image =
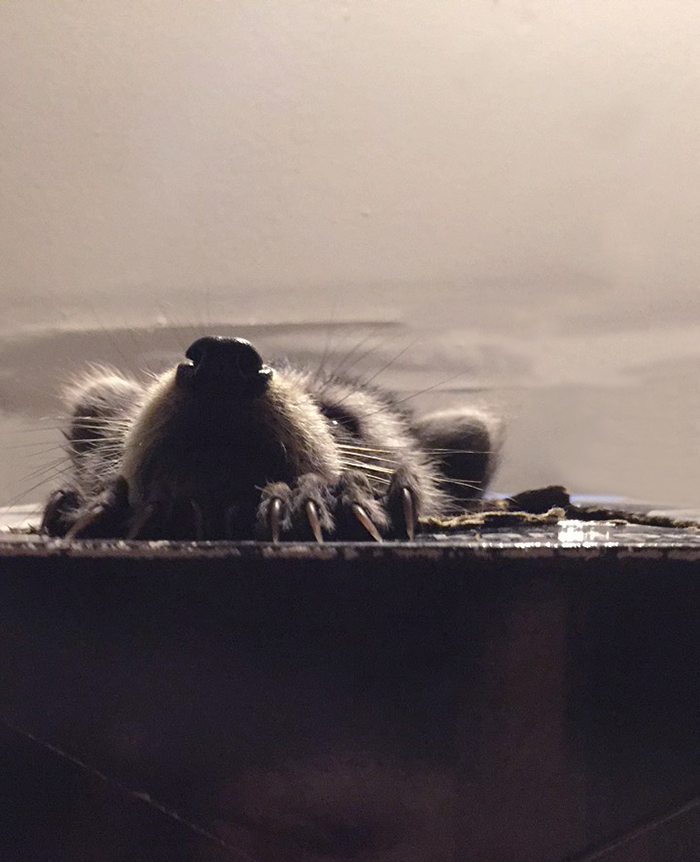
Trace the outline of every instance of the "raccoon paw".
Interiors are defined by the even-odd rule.
[[[365,475],[359,472],[348,472],[342,475],[336,487],[336,538],[341,540],[358,541],[366,540],[370,537],[377,542],[381,542],[389,527],[388,514],[383,500],[377,497]]]
[[[364,474],[357,472],[345,472],[337,482],[330,483],[322,477],[314,474],[303,475],[293,487],[282,482],[270,484],[263,491],[257,515],[256,538],[276,542],[283,540],[315,541],[321,542],[326,538],[344,541],[361,541],[371,539],[380,543],[386,535],[413,539],[416,532],[420,503],[416,482],[399,470],[394,475],[386,495],[379,498]]]
[[[55,490],[51,495],[44,508],[40,528],[41,532],[53,537],[64,537],[76,520],[83,504],[80,496],[75,490],[68,488]]]
[[[329,533],[333,532],[334,526],[333,510],[334,506],[332,487],[325,479],[315,474],[306,474],[298,479],[295,485],[291,486],[283,482],[271,483],[263,489],[256,520],[256,538],[276,542],[282,539],[313,540],[323,542],[323,532]]]
[[[128,486],[125,480],[120,477],[110,484],[101,495],[88,505],[74,489],[57,490],[53,493],[45,507],[42,519],[41,530],[51,536],[62,536],[68,538],[104,538],[122,535],[129,512],[128,497]]]

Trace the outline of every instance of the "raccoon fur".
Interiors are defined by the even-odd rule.
[[[70,472],[66,486],[54,492],[45,506],[42,527],[48,535],[65,537],[188,540],[381,540],[385,538],[413,538],[422,518],[439,516],[479,500],[493,471],[500,429],[494,418],[477,410],[454,410],[416,419],[389,393],[337,375],[306,371],[286,363],[266,365],[255,348],[243,339],[205,336],[191,344],[182,363],[145,384],[108,370],[92,370],[66,393],[71,420],[66,433]]]

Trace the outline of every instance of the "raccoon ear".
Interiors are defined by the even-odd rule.
[[[503,440],[503,423],[499,418],[478,409],[463,408],[432,413],[414,420],[413,428],[423,446],[434,460],[447,480],[444,488],[456,501],[463,502],[475,501],[481,498],[495,470]]]

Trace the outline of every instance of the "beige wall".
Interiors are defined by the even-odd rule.
[[[6,336],[43,327],[94,325],[94,319],[148,325],[162,313],[179,321],[218,317],[242,323],[329,318],[403,320],[440,348],[424,359],[436,377],[467,357],[476,383],[497,382],[514,428],[502,480],[508,486],[560,480],[579,488],[700,503],[700,470],[692,464],[698,443],[700,346],[700,9],[697,0],[617,2],[606,0],[199,0],[193,2],[106,0],[6,0],[0,7],[0,279]],[[21,387],[22,369],[6,367],[0,397],[17,412],[12,387]],[[202,313],[202,294],[217,307],[216,315]]]

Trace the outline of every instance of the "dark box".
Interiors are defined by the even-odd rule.
[[[7,534],[0,542],[0,732],[2,762],[0,856],[3,861],[204,860],[427,862],[552,862],[562,860],[673,862],[700,859],[700,724],[700,536],[697,531],[566,520],[553,524],[428,537],[417,543],[311,544],[64,542]]]

